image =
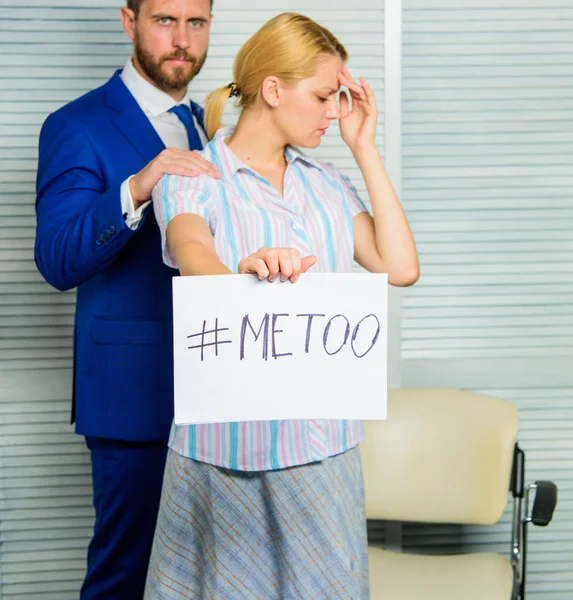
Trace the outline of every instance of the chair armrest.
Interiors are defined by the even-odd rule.
[[[551,522],[557,502],[557,487],[552,481],[535,481],[536,492],[532,510],[530,520],[534,525],[541,526],[546,526]]]

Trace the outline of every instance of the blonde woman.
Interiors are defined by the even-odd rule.
[[[363,79],[356,83],[345,66],[348,53],[332,33],[304,16],[288,13],[270,20],[243,46],[234,64],[234,83],[215,91],[208,97],[205,120],[210,142],[201,154],[219,169],[223,178],[165,176],[153,191],[154,209],[162,234],[164,262],[186,275],[250,273],[262,278],[296,281],[312,265],[317,272],[350,272],[354,259],[369,271],[388,273],[390,283],[400,286],[413,284],[419,276],[417,253],[409,227],[375,145],[377,110],[373,91]],[[206,598],[241,600],[368,598],[367,542],[361,467],[358,447],[363,435],[360,421],[289,421],[173,426],[161,505],[147,581],[147,599]],[[338,121],[343,140],[351,150],[367,186],[374,216],[370,216],[349,180],[332,166],[305,155],[298,147],[318,147],[328,127]],[[224,103],[236,96],[242,110],[236,129],[219,129]],[[337,103],[339,86],[347,87],[352,98],[352,112],[345,92]],[[293,391],[297,394],[297,381],[284,381]]]

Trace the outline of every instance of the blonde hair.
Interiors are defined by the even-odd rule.
[[[233,73],[236,86],[228,85],[213,91],[207,98],[205,117],[205,126],[210,140],[220,126],[225,104],[232,95],[236,95],[236,87],[240,90],[237,105],[244,110],[254,105],[260,97],[263,81],[272,74],[287,84],[292,84],[313,75],[316,69],[318,56],[322,54],[338,55],[344,63],[348,57],[346,50],[331,32],[306,16],[294,13],[282,13],[266,23],[243,45],[234,62]]]

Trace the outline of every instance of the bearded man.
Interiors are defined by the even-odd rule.
[[[215,168],[195,153],[206,143],[202,109],[188,98],[188,85],[201,69],[206,58],[212,15],[212,0],[130,0],[120,13],[124,30],[133,43],[133,56],[108,82],[49,115],[41,130],[37,179],[35,260],[40,271],[49,284],[60,290],[77,289],[74,343],[72,419],[78,434],[85,436],[92,462],[93,496],[96,517],[80,599],[135,600],[142,598],[159,502],[168,439],[173,413],[172,314],[171,281],[173,273],[162,261],[160,235],[149,201],[153,187],[164,174],[221,176]]]

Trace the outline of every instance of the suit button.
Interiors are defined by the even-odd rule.
[[[96,241],[96,245],[98,246],[101,245],[102,242],[101,239],[97,239]]]

